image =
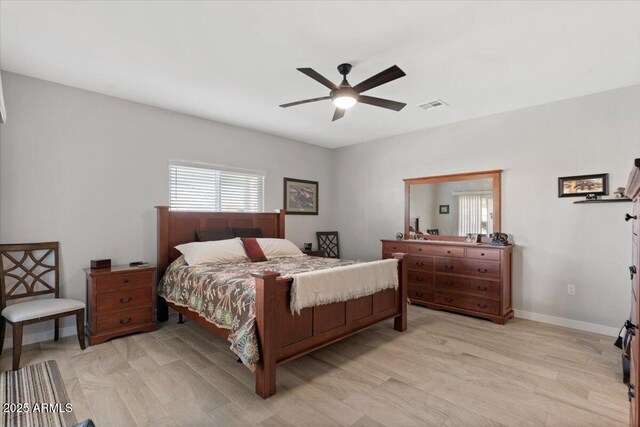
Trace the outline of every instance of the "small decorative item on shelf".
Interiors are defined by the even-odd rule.
[[[615,198],[617,199],[626,198],[625,191],[625,187],[618,187],[616,191],[614,193]]]
[[[475,233],[469,233],[465,238],[465,242],[468,243],[477,243],[479,235]]]
[[[402,240],[404,236],[403,233],[399,232],[397,234],[396,232],[395,238],[396,236],[396,240]]]
[[[304,243],[304,250],[308,251],[312,250],[312,243]]]
[[[595,194],[587,194],[586,199],[587,200],[591,200],[591,201],[599,199],[597,198],[599,197]]]

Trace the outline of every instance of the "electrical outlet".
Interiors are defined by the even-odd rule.
[[[568,284],[568,289],[567,287],[568,295],[575,295],[576,291],[575,286],[576,285]]]

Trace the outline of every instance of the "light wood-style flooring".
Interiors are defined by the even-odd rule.
[[[482,320],[410,306],[409,329],[404,333],[395,332],[390,321],[277,368],[278,392],[266,402],[253,393],[254,377],[228,350],[228,343],[209,334],[190,321],[179,326],[174,319],[162,325],[157,332],[121,338],[80,351],[75,337],[27,346],[23,349],[22,365],[52,359],[57,360],[78,421],[91,417],[98,427],[155,426],[219,426],[241,425],[286,426],[290,425],[321,426],[341,425],[351,426],[406,425],[447,426],[625,426],[629,420],[625,385],[621,383],[620,353],[612,344],[612,338],[518,319],[501,326]],[[5,350],[0,358],[0,369],[5,370],[11,367],[11,350]]]

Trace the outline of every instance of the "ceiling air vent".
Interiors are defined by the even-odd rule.
[[[438,99],[433,101],[423,103],[419,105],[417,106],[425,110],[429,110],[440,107],[450,105],[441,99]]]

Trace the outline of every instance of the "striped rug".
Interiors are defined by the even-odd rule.
[[[28,366],[15,371],[8,371],[0,373],[0,397],[2,426],[13,427],[66,427],[75,425],[76,421],[72,412],[72,408],[57,365],[55,361],[48,361]]]

